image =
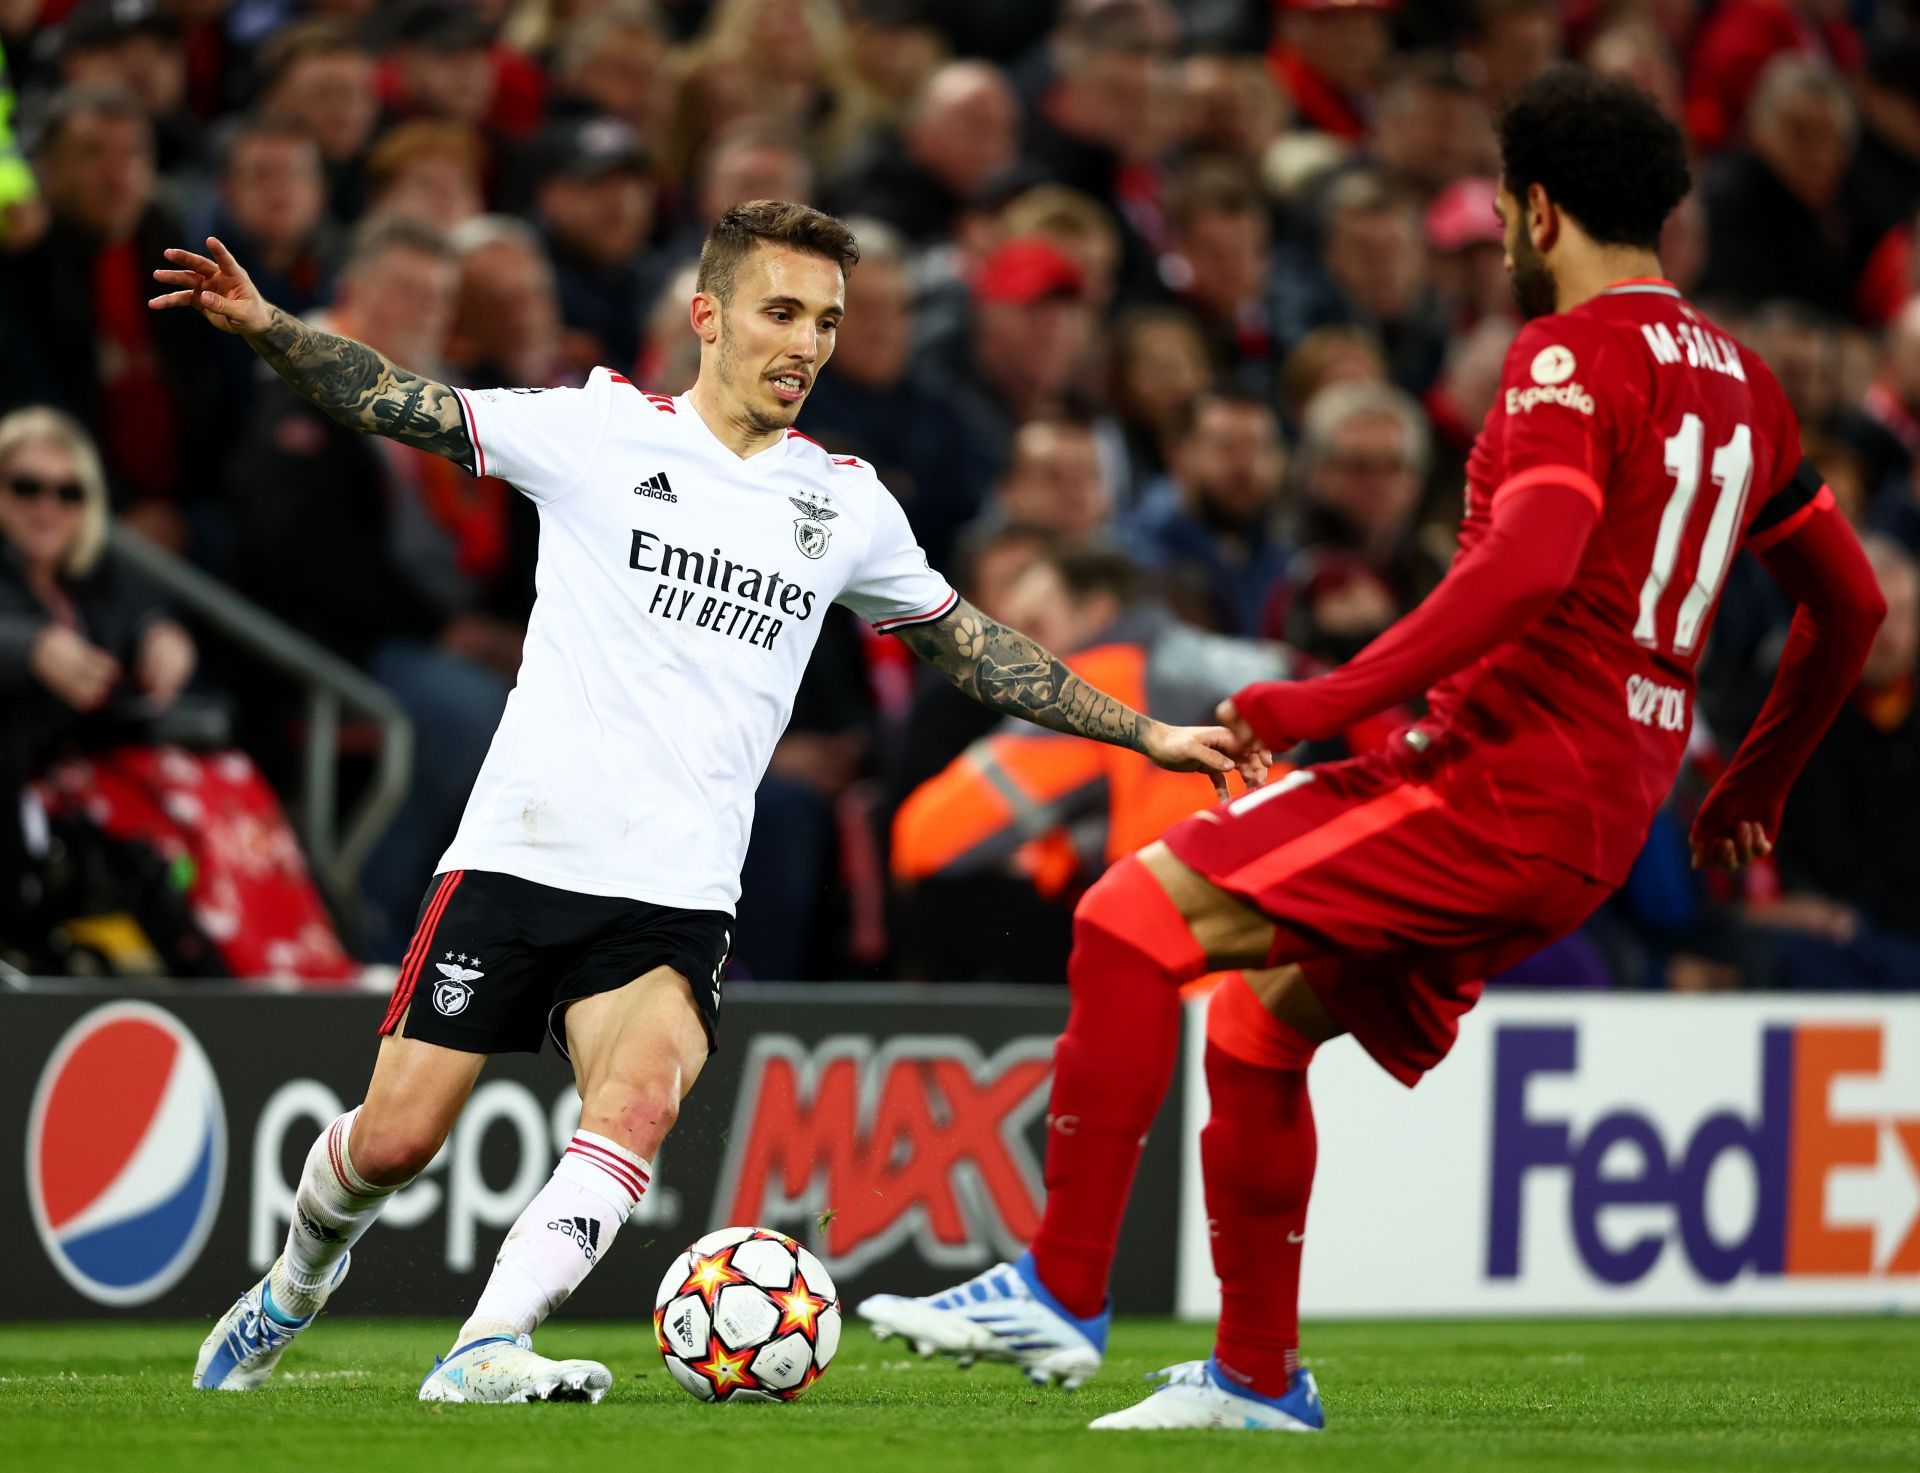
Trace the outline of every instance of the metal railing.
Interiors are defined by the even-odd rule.
[[[314,867],[340,904],[355,907],[359,871],[403,799],[411,772],[414,733],[408,716],[392,696],[362,672],[209,575],[126,526],[113,525],[108,536],[110,552],[156,586],[179,607],[305,686],[305,744],[296,821]],[[338,738],[343,710],[376,723],[381,738],[372,780],[342,826],[338,812]]]

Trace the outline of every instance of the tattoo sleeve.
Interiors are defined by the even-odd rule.
[[[253,347],[288,384],[339,422],[361,432],[384,435],[473,469],[475,458],[472,443],[454,390],[396,365],[367,345],[346,337],[314,329],[297,318],[276,308],[269,326],[250,339]]]
[[[900,630],[900,637],[917,656],[939,670],[956,687],[986,707],[1056,730],[1143,752],[1148,718],[1079,678],[1061,660],[1018,631],[994,621],[963,599],[941,620]]]

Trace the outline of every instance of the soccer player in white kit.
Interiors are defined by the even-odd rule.
[[[550,1179],[509,1230],[478,1304],[419,1389],[423,1401],[599,1400],[613,1379],[599,1362],[551,1360],[531,1350],[531,1332],[583,1282],[647,1188],[652,1160],[715,1042],[723,969],[756,786],[786,721],[827,604],[842,602],[992,709],[1143,752],[1164,768],[1259,780],[1265,761],[1222,728],[1167,728],[1084,683],[1046,650],[974,609],[928,566],[899,505],[864,461],[832,455],[791,426],[834,345],[857,244],[841,222],[802,205],[760,200],[730,210],[705,240],[690,320],[702,346],[698,382],[682,397],[649,393],[602,367],[578,390],[461,390],[425,379],[351,339],[316,330],[267,303],[218,239],[202,254],[169,249],[153,308],[193,307],[218,329],[243,336],[289,384],[337,419],[511,482],[540,507],[537,594],[519,676],[454,840],[435,874],[383,1022],[376,1064],[363,1103],[328,1125],[309,1152],[283,1254],[216,1325],[200,1351],[193,1384],[208,1390],[258,1387],[346,1275],[352,1245],[443,1145],[490,1052],[538,1051],[548,1035],[571,1062],[582,1103],[579,1128]]]

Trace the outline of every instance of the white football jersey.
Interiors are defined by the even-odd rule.
[[[864,461],[832,455],[797,431],[745,460],[721,444],[687,399],[647,393],[603,367],[580,389],[459,391],[481,474],[505,478],[538,504],[541,526],[534,605],[518,679],[442,869],[494,870],[570,891],[730,913],[737,901],[756,788],[785,725],[828,604],[838,601],[882,631],[943,617],[957,601],[947,582],[930,569],[899,505]]]

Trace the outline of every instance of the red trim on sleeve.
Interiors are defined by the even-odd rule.
[[[1817,512],[1835,508],[1836,502],[1828,486],[1823,483],[1819,491],[1813,499],[1776,525],[1748,538],[1746,544],[1747,549],[1756,553],[1763,552],[1779,544],[1799,529]]]
[[[1598,515],[1603,511],[1603,493],[1597,481],[1587,473],[1571,466],[1548,465],[1536,467],[1520,472],[1504,481],[1494,492],[1490,504],[1490,510],[1497,510],[1502,500],[1512,494],[1543,484],[1553,484],[1576,491],[1589,501]]]
[[[476,454],[476,474],[481,477],[487,477],[485,450],[481,443],[477,428],[477,419],[470,399],[464,389],[456,388],[455,391],[466,411],[469,433],[474,445]]]
[[[632,381],[626,376],[618,372],[608,369],[607,371],[611,381],[615,383],[624,384],[629,386],[633,386]]]
[[[933,611],[873,623],[872,627],[879,633],[891,633],[914,624],[932,622],[942,618],[956,606],[959,599],[958,593],[950,590],[945,598]]]

